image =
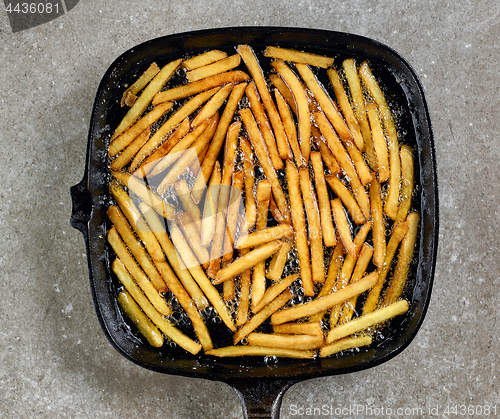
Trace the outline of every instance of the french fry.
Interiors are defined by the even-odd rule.
[[[201,244],[201,238],[200,231],[198,230],[189,213],[185,212],[180,214],[175,218],[193,252],[204,269],[208,268],[208,264],[210,257],[208,250]]]
[[[291,290],[286,290],[271,302],[262,309],[256,314],[236,332],[233,336],[233,343],[235,344],[244,338],[249,334],[255,330],[274,313],[281,308],[290,300],[295,296]]]
[[[164,315],[170,315],[172,312],[166,301],[150,280],[137,264],[132,256],[129,252],[122,238],[118,232],[117,228],[113,227],[108,231],[108,240],[115,253],[122,261],[125,267],[133,276],[138,286],[157,310]],[[150,274],[151,270],[147,270],[146,273]]]
[[[327,68],[331,66],[334,62],[333,58],[322,56],[316,54],[299,51],[292,49],[290,49],[272,46],[268,46],[264,52],[264,56],[283,60],[284,61],[290,61],[298,63],[308,64],[314,66],[323,68]]]
[[[372,140],[371,132],[366,112],[365,102],[360,80],[354,59],[347,59],[343,61],[343,68],[352,98],[354,114],[358,122],[364,141],[364,149],[366,153],[368,162],[373,171],[378,172],[378,166]]]
[[[253,314],[257,313],[270,303],[284,291],[296,280],[299,278],[299,274],[292,274],[281,280],[281,281],[274,284],[266,290],[262,297],[256,305],[252,309]]]
[[[198,126],[204,121],[213,117],[217,112],[223,104],[231,92],[234,86],[234,83],[229,83],[218,90],[200,110],[200,111],[193,120],[191,124],[193,128]]]
[[[320,350],[319,356],[322,358],[328,357],[334,354],[350,349],[362,347],[371,345],[373,339],[369,336],[360,336],[353,338],[346,338],[336,341],[329,345],[322,347]]]
[[[353,140],[354,138],[338,109],[310,68],[305,64],[297,63],[295,66],[301,77],[313,94],[318,103],[339,136],[344,142]]]
[[[277,325],[272,326],[275,333],[285,334],[289,334],[310,335],[323,336],[323,333],[321,324],[318,320],[318,322],[304,322],[298,323],[294,322]]]
[[[337,176],[327,175],[326,178],[327,182],[335,193],[341,200],[343,204],[352,218],[355,224],[362,224],[367,221],[356,200],[349,190],[344,184]]]
[[[244,325],[248,320],[248,316],[250,304],[251,271],[251,269],[248,269],[240,274],[240,293],[239,304],[237,309],[236,318],[236,326],[238,327]],[[250,251],[249,249],[243,249],[240,251],[240,255],[244,255]]]
[[[271,82],[284,98],[286,102],[296,116],[298,114],[297,110],[297,106],[295,102],[294,96],[286,84],[283,80],[278,74],[273,73],[268,76]]]
[[[275,313],[271,316],[271,324],[273,325],[285,323],[313,315],[326,310],[349,299],[354,296],[358,295],[374,286],[377,280],[378,279],[372,276],[368,276],[353,284],[349,285],[345,288],[317,299],[288,308]]]
[[[290,200],[290,205],[292,225],[295,232],[295,239],[297,250],[303,288],[305,295],[310,296],[314,295],[314,288],[311,269],[309,249],[305,217],[302,200],[298,200],[301,196],[300,187],[299,173],[292,160],[287,160],[286,165],[286,172],[289,195],[298,198]]]
[[[321,289],[315,298],[320,298],[329,294],[332,290],[337,281],[338,276],[344,260],[344,250],[343,246],[341,242],[339,242],[334,249],[330,262],[327,274],[326,279]],[[313,316],[309,321],[312,322],[321,321],[323,317],[324,313],[322,313],[317,317]]]
[[[407,312],[409,308],[409,303],[405,300],[401,300],[386,307],[385,307],[364,315],[344,324],[331,329],[327,337],[327,343],[331,343],[345,337],[366,329],[369,327],[382,323],[392,318]]]
[[[331,67],[326,70],[334,91],[339,107],[350,130],[354,138],[354,142],[357,148],[361,151],[365,151],[365,146],[358,122],[355,116],[347,95],[336,68]]]
[[[397,225],[393,230],[386,249],[386,253],[383,266],[380,269],[378,282],[373,288],[368,295],[363,308],[363,315],[372,312],[378,305],[380,294],[384,285],[388,273],[391,267],[394,256],[401,241],[408,230],[408,224],[405,222]]]
[[[131,107],[137,98],[137,94],[153,79],[160,70],[156,63],[152,63],[136,81],[129,87],[125,91],[122,97],[121,104],[122,107],[126,105]]]
[[[262,70],[258,61],[251,47],[247,45],[239,45],[236,50],[241,56],[255,83],[265,109],[267,113],[273,129],[280,156],[283,159],[288,158],[290,154],[283,125],[279,114],[273,101],[266,82],[264,78]]]
[[[112,136],[111,141],[127,129],[140,117],[150,104],[152,102],[153,98],[161,89],[175,72],[179,66],[182,60],[178,59],[165,65],[160,71],[150,82],[119,124]]]
[[[268,119],[263,106],[258,96],[257,89],[254,82],[248,84],[245,92],[250,104],[251,109],[258,126],[263,139],[264,139],[269,156],[275,170],[279,170],[283,168],[283,162],[278,151],[278,148]]]
[[[141,147],[146,143],[149,138],[151,130],[147,128],[128,146],[115,158],[110,162],[110,168],[112,171],[116,171],[120,170],[130,162]]]
[[[166,102],[154,108],[124,132],[116,137],[110,144],[108,148],[108,154],[111,158],[116,156],[121,151],[131,144],[133,140],[158,120],[167,112],[172,108],[173,104],[172,102]]]
[[[296,128],[289,106],[283,96],[278,89],[274,90],[278,111],[280,116],[283,122],[283,124],[288,143],[293,153],[294,158],[296,163],[300,166],[305,163],[303,160],[300,147],[298,140]],[[277,77],[281,80],[281,78]]]
[[[335,233],[330,203],[326,183],[325,181],[323,165],[321,155],[319,152],[312,152],[310,155],[311,164],[313,168],[320,215],[322,232],[324,245],[327,247],[335,246],[336,242]]]
[[[311,134],[311,129],[310,114],[307,96],[305,91],[297,76],[293,72],[283,61],[278,60],[271,63],[271,64],[283,79],[291,91],[296,102],[298,117],[298,133],[300,147],[302,156],[307,164],[309,158]]]
[[[227,212],[226,225],[227,233],[226,237],[228,240],[224,242],[224,250],[223,261],[231,261],[233,257],[233,250],[235,246],[237,227],[240,214],[240,208],[242,196],[244,174],[240,169],[233,172],[233,179]]]
[[[163,157],[167,155],[177,144],[177,143],[187,135],[190,129],[190,122],[187,116],[174,130],[168,137],[141,165],[141,172],[142,177],[146,177],[153,170],[157,163],[161,161]],[[140,149],[144,143],[137,148]]]
[[[206,247],[210,245],[214,236],[216,224],[219,192],[220,191],[221,175],[220,163],[216,161],[208,188],[205,196],[203,216],[202,219],[202,232],[201,230],[202,245]]]
[[[390,169],[387,146],[385,135],[378,112],[377,106],[372,102],[367,102],[366,107],[372,134],[372,141],[377,161],[378,175],[380,183],[385,182],[389,177],[390,173]]]
[[[352,240],[351,234],[351,230],[346,216],[345,211],[340,198],[337,198],[331,201],[331,206],[335,223],[336,228],[339,234],[341,240],[344,246],[348,253],[355,257],[356,257],[357,253],[357,249]]]
[[[299,170],[299,177],[302,194],[307,217],[310,246],[311,264],[311,269],[313,282],[324,282],[324,278],[325,274],[324,269],[324,254],[322,234],[319,211],[317,201],[309,174],[309,169],[305,167],[301,167]]]
[[[241,237],[237,241],[235,247],[238,249],[254,247],[267,243],[271,241],[280,239],[294,235],[293,227],[287,224],[282,224],[276,226],[264,228],[251,233]]]
[[[234,87],[228,99],[224,110],[209,148],[203,161],[200,172],[197,177],[192,190],[193,200],[197,203],[199,202],[206,188],[206,183],[210,177],[215,163],[218,157],[226,136],[227,130],[233,118],[236,109],[244,93],[246,87],[246,83],[240,83]]]
[[[170,118],[163,124],[140,150],[132,162],[130,170],[133,171],[137,170],[146,158],[153,153],[156,148],[163,142],[165,136],[169,134],[172,130],[188,116],[192,114],[197,109],[214,95],[218,89],[214,88],[215,89],[206,90],[190,99],[180,108],[170,116]]]
[[[201,212],[199,208],[192,199],[189,187],[186,181],[183,179],[175,183],[175,189],[179,198],[183,205],[185,209],[189,214],[196,226],[199,233],[201,233]]]
[[[195,255],[192,252],[178,228],[173,228],[171,232],[172,242],[173,242],[178,253],[190,272],[194,279],[202,290],[226,326],[232,331],[236,331],[234,324],[228,309],[217,290],[212,284],[201,267],[197,263]]]
[[[112,269],[120,281],[131,295],[144,312],[161,331],[174,342],[187,351],[193,354],[196,354],[201,350],[202,346],[185,335],[160,314],[155,309],[134,282],[132,278],[119,259],[116,259],[112,265]]]
[[[396,224],[405,220],[411,207],[414,189],[414,166],[413,151],[411,147],[407,145],[402,145],[400,151],[401,165],[402,179],[401,198],[395,223]]]
[[[324,137],[321,136],[321,133],[317,127],[313,126],[312,129],[313,136],[313,140],[321,155],[323,162],[330,172],[331,175],[341,174],[342,170],[335,158],[333,154],[326,143]]]
[[[373,261],[378,268],[382,268],[384,262],[386,249],[385,229],[385,225],[383,217],[383,213],[381,193],[380,185],[377,179],[374,179],[370,185],[371,214],[373,222],[373,230],[372,228],[374,252]]]
[[[272,333],[261,333],[253,332],[248,335],[247,340],[249,345],[289,349],[298,350],[311,350],[316,349],[323,345],[324,341],[324,336],[306,335],[288,335]]]
[[[310,351],[278,348],[262,347],[246,345],[230,346],[209,350],[206,354],[211,356],[224,357],[260,356],[275,356],[279,358],[313,359],[315,356],[315,351],[309,350]]]
[[[389,139],[388,145],[389,149],[389,163],[390,167],[389,188],[388,195],[386,199],[384,209],[386,213],[392,220],[396,219],[399,201],[399,192],[401,177],[401,165],[399,153],[399,145],[398,136],[391,110],[388,105],[384,94],[372,73],[370,68],[367,62],[363,62],[360,67],[359,73],[361,78],[378,106],[383,124]]]
[[[362,185],[368,185],[372,181],[373,177],[371,170],[365,162],[363,156],[356,146],[355,146],[353,142],[349,141],[345,141],[344,144],[347,151],[350,157],[357,172]]]
[[[257,216],[257,211],[254,193],[254,181],[253,158],[253,152],[249,142],[245,137],[240,137],[239,143],[241,148],[244,171],[245,202],[245,223],[241,230],[244,233],[248,232],[255,224]]]
[[[277,206],[277,205],[273,196],[272,195],[269,204],[269,209],[275,221],[281,224],[287,223],[287,221],[285,220]]]
[[[250,109],[246,108],[240,110],[239,114],[247,132],[255,153],[266,176],[270,182],[272,187],[273,195],[280,211],[286,220],[288,221],[289,217],[287,209],[287,202],[280,183],[267,153],[264,142],[260,133],[256,122],[252,114]]]
[[[401,295],[404,289],[407,279],[415,248],[418,232],[420,217],[418,212],[412,212],[407,216],[406,223],[410,227],[402,240],[396,266],[392,277],[389,283],[382,302],[379,306],[383,306],[391,304],[397,300]]]
[[[235,54],[217,61],[197,68],[186,72],[186,77],[189,82],[195,82],[199,80],[204,79],[208,77],[213,76],[226,72],[235,68],[240,64],[241,58],[239,54]]]
[[[117,296],[117,300],[127,317],[131,320],[132,324],[138,329],[140,333],[148,342],[152,347],[161,347],[164,341],[163,337],[158,329],[154,324],[144,313],[127,291],[123,291]]]
[[[272,258],[266,271],[266,277],[272,281],[275,282],[279,281],[282,275],[285,266],[288,259],[288,255],[292,247],[291,243],[284,242],[282,247],[279,250]]]
[[[139,206],[144,218],[154,233],[163,250],[164,253],[167,257],[169,263],[173,269],[177,277],[181,282],[183,286],[199,309],[204,309],[209,305],[205,296],[187,269],[183,266],[181,266],[182,261],[178,258],[176,250],[172,242],[169,237],[164,224],[157,215],[155,211],[145,203],[140,203]]]
[[[282,244],[283,243],[277,240],[276,241],[270,242],[256,248],[243,256],[241,256],[235,260],[230,264],[218,272],[213,282],[214,285],[216,285],[233,278],[250,268],[255,266],[259,262],[268,258],[278,251]]]
[[[227,57],[227,53],[217,50],[210,50],[203,53],[190,58],[186,59],[182,62],[182,67],[189,71],[190,70],[207,65],[225,58]]]
[[[153,105],[169,101],[174,101],[187,98],[192,96],[229,83],[238,83],[246,81],[250,78],[248,75],[242,71],[236,70],[234,71],[230,71],[205,78],[201,80],[189,83],[163,91],[157,94],[152,101]]]

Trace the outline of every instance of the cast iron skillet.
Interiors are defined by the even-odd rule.
[[[376,366],[394,357],[407,347],[418,331],[429,303],[435,267],[438,232],[438,200],[434,145],[429,115],[422,86],[409,64],[393,50],[375,41],[359,36],[337,32],[307,29],[271,27],[243,27],[199,31],[173,35],[151,40],[135,47],[121,55],[110,67],[102,79],[95,100],[89,131],[85,170],[82,181],[71,188],[73,203],[71,225],[83,233],[88,259],[90,287],[98,319],[107,338],[122,355],[139,365],[157,372],[222,381],[232,386],[240,397],[246,417],[278,417],[282,398],[286,390],[296,382],[317,377],[348,373]],[[105,212],[110,201],[108,191],[109,173],[106,148],[112,132],[126,112],[119,104],[124,85],[137,77],[154,61],[160,66],[174,59],[213,48],[222,49],[232,54],[239,43],[248,43],[256,50],[262,50],[268,45],[290,47],[335,57],[340,65],[343,58],[352,57],[368,60],[385,87],[393,110],[398,114],[401,142],[411,144],[415,150],[417,188],[413,204],[421,213],[421,225],[415,260],[410,275],[411,286],[405,296],[411,303],[408,313],[392,320],[370,347],[325,359],[307,360],[283,360],[267,362],[264,358],[216,359],[205,356],[193,356],[168,345],[158,349],[151,348],[137,337],[123,318],[115,300],[117,282],[110,270],[110,251],[106,242],[106,233],[110,225]]]

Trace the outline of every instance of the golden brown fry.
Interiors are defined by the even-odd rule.
[[[372,102],[368,102],[366,105],[367,112],[372,134],[372,141],[377,161],[378,175],[380,183],[385,182],[389,177],[390,173],[390,169],[387,146],[385,135],[378,112],[377,106]]]
[[[284,242],[282,247],[280,249],[272,258],[266,271],[266,277],[272,281],[275,282],[279,281],[282,275],[285,266],[288,259],[288,255],[292,247],[291,243]]]
[[[112,269],[120,281],[131,295],[144,312],[151,320],[164,334],[181,347],[193,354],[197,354],[201,349],[201,345],[186,336],[159,313],[155,309],[134,282],[134,281],[119,259],[115,259],[112,265]]]
[[[283,80],[278,74],[273,73],[268,76],[271,82],[280,93],[286,101],[286,102],[291,109],[296,116],[297,114],[297,107],[292,93],[286,84]]]
[[[142,291],[157,310],[164,315],[170,315],[172,311],[158,289],[154,286],[148,277],[141,269],[132,256],[136,252],[134,248],[132,255],[128,250],[123,240],[127,240],[127,247],[129,243],[127,235],[121,236],[118,229],[116,227],[112,227],[108,233],[108,241],[116,254],[122,261],[127,269],[131,274]],[[149,275],[154,267],[154,266],[146,271]],[[119,225],[120,231],[123,231],[123,227]]]
[[[314,288],[311,269],[309,249],[305,217],[302,200],[298,200],[300,196],[301,198],[299,175],[298,171],[294,164],[291,160],[287,160],[286,165],[286,171],[289,196],[298,198],[290,200],[290,205],[292,225],[295,232],[295,238],[301,275],[302,283],[305,295],[310,296],[314,295]]]
[[[193,128],[198,126],[204,121],[211,118],[216,114],[227,98],[231,92],[234,86],[232,82],[219,89],[215,95],[201,108],[199,112],[193,120],[191,124]]]
[[[380,268],[379,279],[377,283],[369,293],[363,308],[363,315],[372,312],[378,306],[381,291],[385,283],[386,277],[392,265],[393,258],[400,243],[408,230],[408,224],[405,222],[399,224],[394,228],[386,248],[386,254],[382,268]]]
[[[255,266],[259,262],[268,258],[278,251],[282,244],[283,243],[277,240],[276,241],[270,242],[256,248],[243,256],[241,256],[235,260],[230,264],[218,272],[213,282],[214,285],[216,285],[233,278],[250,268]]]
[[[192,190],[193,200],[197,203],[200,201],[206,187],[206,183],[210,177],[215,163],[218,157],[226,136],[227,130],[232,121],[234,114],[239,102],[243,96],[246,85],[245,83],[240,83],[234,87],[229,97],[213,138],[202,164],[200,172],[198,175]]]
[[[220,357],[230,357],[253,356],[275,356],[279,358],[313,359],[315,356],[315,351],[311,350],[307,351],[280,348],[262,347],[246,345],[242,345],[238,346],[231,346],[213,349],[205,354]]]
[[[351,233],[351,229],[345,213],[345,210],[339,197],[331,201],[331,206],[335,223],[336,228],[339,234],[341,240],[344,246],[348,253],[355,257],[357,254],[357,249],[352,240]]]
[[[241,109],[239,113],[249,137],[251,143],[253,147],[254,151],[267,178],[270,182],[272,187],[273,195],[280,211],[288,223],[289,217],[287,208],[288,206],[279,180],[268,156],[266,148],[256,122],[249,108],[245,109]]]
[[[161,347],[164,341],[160,331],[158,329],[154,324],[144,313],[127,291],[121,291],[117,298],[118,303],[132,323],[138,329],[141,334],[148,342],[152,347]]]
[[[255,84],[256,83],[250,82],[245,91],[250,104],[251,109],[258,126],[263,139],[264,139],[269,156],[275,170],[279,170],[283,168],[283,162],[278,151],[275,138],[271,129],[271,127],[262,103],[260,101]]]
[[[418,232],[420,217],[418,212],[412,212],[407,216],[406,223],[410,227],[402,240],[398,258],[394,273],[389,283],[387,290],[380,306],[384,306],[395,302],[401,295],[407,280],[409,269],[413,258]]]
[[[349,338],[345,338],[337,341],[329,345],[323,347],[320,351],[320,357],[323,358],[327,357],[345,350],[367,346],[371,345],[373,339],[369,336],[359,336],[361,337]]]
[[[336,177],[338,176],[327,175],[326,179],[328,183],[337,196],[340,198],[343,204],[352,218],[355,224],[363,224],[366,220],[356,200],[348,189],[341,180]]]
[[[403,145],[400,150],[402,181],[401,197],[402,199],[399,205],[397,216],[395,222],[397,224],[405,220],[411,207],[414,189],[414,166],[413,151],[411,147],[407,145]]]
[[[285,224],[275,226],[257,230],[256,231],[241,237],[237,240],[235,247],[238,249],[254,247],[267,243],[271,241],[281,239],[293,235],[294,233],[292,226]]]
[[[208,250],[201,244],[201,237],[200,232],[197,228],[196,223],[194,223],[189,213],[186,212],[179,214],[176,218],[177,223],[181,229],[186,239],[192,250],[196,256],[199,262],[205,269],[208,268],[208,263],[210,258]]]
[[[279,114],[273,101],[259,63],[252,49],[247,45],[239,45],[237,48],[238,53],[240,54],[255,83],[261,99],[270,121],[273,129],[280,156],[283,159],[288,158],[290,154],[283,125]]]
[[[279,295],[289,287],[293,282],[299,278],[299,274],[292,274],[281,280],[281,281],[274,284],[266,290],[262,297],[259,301],[252,309],[253,314],[257,313],[270,303]]]
[[[384,262],[386,249],[385,226],[383,215],[382,201],[380,184],[377,179],[374,179],[370,185],[371,217],[372,215],[373,227],[372,232],[374,249],[373,262],[378,268],[382,268]]]
[[[299,142],[301,150],[301,153],[306,163],[309,161],[311,134],[311,127],[309,106],[306,93],[301,83],[298,78],[288,66],[282,61],[278,60],[271,63],[278,73],[283,79],[291,91],[296,102],[298,114],[298,122]]]
[[[347,151],[350,157],[357,172],[362,185],[367,185],[372,181],[373,177],[371,170],[365,162],[363,156],[354,143],[350,141],[346,141],[344,144]]]
[[[110,162],[110,168],[112,171],[116,171],[120,170],[130,162],[138,151],[148,140],[151,132],[150,128],[147,128],[128,146],[115,158]]]
[[[189,187],[186,181],[183,179],[175,183],[175,189],[179,198],[182,203],[184,208],[189,214],[196,226],[197,230],[201,233],[201,211],[192,199]]]
[[[257,218],[257,211],[254,193],[254,189],[253,150],[248,140],[241,136],[239,142],[241,147],[244,172],[245,198],[245,222],[240,231],[244,234],[254,226]]]
[[[329,96],[312,71],[307,65],[298,63],[295,66],[297,70],[309,89],[310,89],[319,105],[325,114],[339,136],[344,142],[353,140],[354,138],[347,125],[335,104]]]
[[[229,239],[224,241],[224,250],[223,261],[231,261],[233,257],[233,251],[236,238],[237,227],[240,214],[240,207],[242,198],[243,180],[244,175],[242,170],[236,170],[233,174],[233,178],[229,200],[229,204],[227,208],[226,225],[227,235],[224,237]]]
[[[309,169],[305,167],[299,168],[299,179],[305,208],[307,216],[310,247],[312,276],[313,282],[324,282],[324,252],[320,220],[320,216],[316,197],[309,174]]]
[[[215,233],[217,215],[218,201],[221,179],[221,174],[220,163],[216,161],[208,188],[205,196],[203,216],[202,219],[202,230],[201,234],[202,238],[202,245],[206,247],[211,243]]]
[[[303,159],[298,141],[296,126],[291,113],[290,108],[283,96],[278,89],[274,90],[278,111],[282,120],[288,143],[293,153],[294,158],[296,163],[300,166],[306,162]],[[277,76],[280,80],[279,76]],[[292,98],[293,101],[293,95]]]
[[[189,247],[182,234],[178,228],[173,228],[171,232],[172,241],[174,244],[178,254],[189,270],[191,274],[215,309],[224,323],[231,331],[235,331],[236,329],[228,309],[217,290],[212,284],[201,267],[198,264],[195,256]]]
[[[230,71],[205,78],[201,80],[189,83],[160,92],[153,98],[153,106],[167,101],[174,101],[190,97],[192,96],[223,85],[229,83],[240,83],[249,80],[249,76],[245,73],[236,69],[235,71]]]
[[[167,102],[156,107],[140,119],[133,125],[113,140],[108,147],[108,154],[111,158],[115,156],[121,151],[131,144],[133,140],[158,120],[167,112],[172,108],[173,104],[172,102]]]
[[[299,51],[294,49],[290,49],[272,46],[268,46],[264,52],[264,56],[283,60],[284,61],[290,61],[298,63],[308,64],[314,66],[323,68],[327,68],[331,66],[334,62],[333,58],[323,56],[316,54]]]
[[[386,199],[384,209],[386,213],[392,220],[396,219],[399,201],[399,192],[401,177],[401,165],[399,153],[399,145],[398,136],[391,110],[388,105],[384,94],[372,73],[368,63],[364,62],[360,67],[359,73],[363,82],[378,105],[383,125],[388,136],[389,157],[390,171],[388,195]]]
[[[233,343],[235,344],[252,332],[256,329],[274,313],[281,308],[290,300],[295,296],[291,290],[286,290],[271,302],[262,309],[256,314],[236,332],[233,336]]]
[[[333,154],[326,143],[326,141],[317,127],[313,125],[312,130],[313,136],[313,140],[321,155],[323,161],[326,166],[330,172],[331,175],[335,175],[342,172],[342,170],[335,158]]]
[[[236,326],[241,326],[247,322],[250,304],[250,297],[251,275],[251,269],[249,269],[240,274],[240,291],[239,293],[240,297],[236,315]],[[250,251],[249,249],[243,249],[240,251],[240,255],[244,255]]]
[[[160,70],[156,63],[152,63],[136,81],[129,87],[125,91],[122,97],[121,104],[122,108],[125,105],[132,106],[136,99],[136,95],[157,75]]]
[[[331,82],[339,107],[342,112],[350,131],[354,138],[354,142],[356,146],[360,151],[364,151],[365,147],[364,141],[357,121],[345,90],[338,73],[335,68],[328,68],[327,73]]]
[[[227,57],[227,53],[217,50],[210,50],[203,53],[190,58],[186,59],[182,62],[182,67],[189,71],[190,70],[207,65],[225,58]]]
[[[289,334],[310,335],[323,336],[321,322],[303,322],[299,323],[295,322],[287,323],[273,326],[273,331],[276,333],[285,334]]]
[[[279,224],[283,224],[287,222],[285,220],[277,206],[277,205],[273,196],[272,195],[269,204],[269,209],[275,221],[279,223]]]
[[[310,350],[318,348],[324,344],[324,336],[308,335],[291,335],[271,333],[272,334],[252,332],[247,337],[248,344],[254,346],[272,347],[297,350]]]
[[[405,300],[401,300],[388,306],[369,313],[348,322],[344,324],[331,329],[327,337],[327,342],[331,343],[337,340],[368,328],[369,327],[382,323],[393,317],[403,314],[409,309],[409,303]]]
[[[150,104],[154,97],[161,89],[175,72],[179,66],[182,60],[178,59],[169,63],[163,67],[157,75],[153,78],[137,100],[127,113],[116,129],[111,140],[115,138],[131,126],[144,112]]]
[[[199,80],[204,79],[208,77],[213,76],[226,72],[235,68],[240,64],[241,58],[239,54],[235,54],[220,60],[197,68],[186,72],[186,77],[189,82],[195,82]]]
[[[356,283],[349,285],[343,289],[306,303],[303,303],[277,312],[271,316],[271,321],[272,325],[285,323],[316,314],[345,301],[356,295],[358,295],[374,286],[378,278],[371,276],[367,276]]]
[[[320,152],[311,152],[310,158],[314,174],[317,195],[321,221],[321,226],[324,245],[327,247],[335,246],[336,242],[335,233],[329,197],[324,175],[324,170]]]

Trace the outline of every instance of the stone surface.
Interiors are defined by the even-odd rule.
[[[499,2],[495,1],[407,1],[235,0],[230,6],[224,1],[81,1],[67,14],[41,26],[16,33],[11,32],[5,10],[0,11],[0,227],[0,417],[13,418],[243,418],[239,401],[232,388],[220,383],[152,373],[125,360],[110,345],[99,327],[89,292],[85,250],[81,234],[69,226],[71,207],[69,188],[81,179],[85,162],[86,138],[94,96],[103,73],[116,57],[134,45],[158,36],[203,28],[248,25],[276,25],[338,30],[369,36],[392,47],[411,63],[424,85],[433,124],[439,176],[441,225],[437,267],[431,304],[421,330],[410,346],[400,356],[376,368],[347,375],[310,380],[293,386],[284,396],[281,418],[300,417],[457,417],[444,411],[447,406],[492,406],[491,414],[500,415],[498,314],[500,277],[498,258],[500,218],[499,170],[500,46]],[[336,412],[338,408],[361,410]]]

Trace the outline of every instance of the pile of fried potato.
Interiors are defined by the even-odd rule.
[[[109,189],[114,202],[107,211],[112,225],[107,238],[116,256],[111,267],[122,286],[117,299],[125,314],[153,347],[162,347],[166,338],[192,354],[203,353],[214,356],[270,356],[300,358],[326,357],[345,350],[372,344],[373,330],[389,319],[407,312],[410,303],[402,298],[419,230],[419,213],[411,208],[414,189],[414,151],[407,145],[400,146],[395,119],[370,64],[349,58],[336,67],[333,59],[315,54],[272,46],[256,53],[249,45],[238,45],[233,56],[214,49],[189,58],[172,61],[160,68],[154,63],[124,92],[121,105],[130,108],[110,139],[108,151],[112,176]],[[209,306],[233,336],[233,345],[220,347],[207,326]],[[194,332],[184,333],[171,316],[179,307]],[[265,59],[272,70],[265,75],[260,64]],[[319,75],[329,78],[329,86],[321,84]]]

